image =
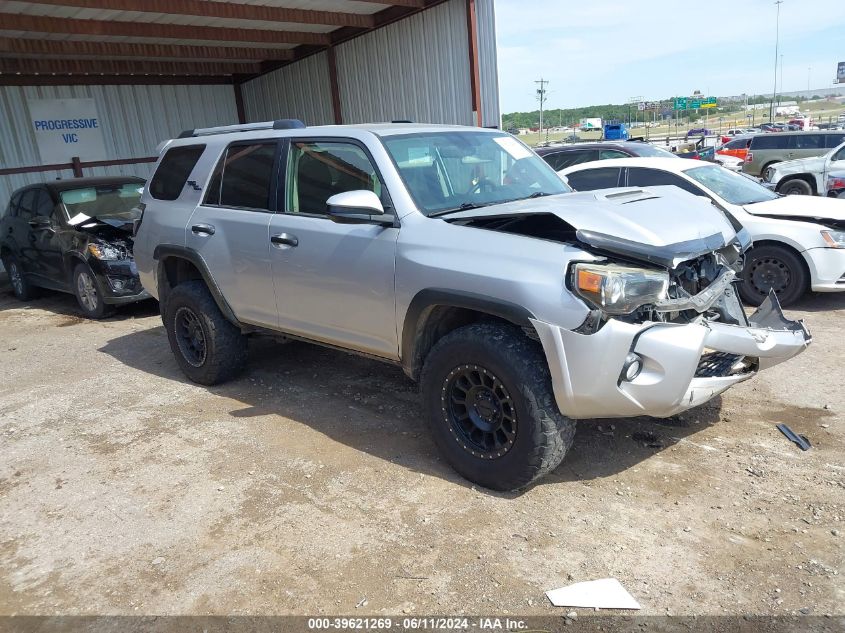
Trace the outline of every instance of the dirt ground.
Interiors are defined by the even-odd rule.
[[[175,363],[154,304],[136,305],[101,323],[80,319],[73,298],[52,293],[25,306],[3,289],[0,304],[0,614],[480,614],[563,615],[544,598],[544,591],[574,582],[616,576],[650,614],[845,614],[845,369],[845,296],[810,296],[789,314],[805,318],[816,339],[807,353],[727,392],[721,400],[669,420],[640,419],[580,422],[573,450],[554,474],[522,494],[497,494],[470,486],[440,460],[421,418],[417,388],[396,368],[306,344],[253,340],[248,375],[225,386],[207,388],[188,383]],[[814,443],[803,453],[775,429],[783,421]]]

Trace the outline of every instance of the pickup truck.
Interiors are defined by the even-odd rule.
[[[845,171],[845,141],[824,155],[775,163],[766,168],[763,173],[763,181],[774,186],[775,190],[786,195],[827,195],[828,187],[827,182],[831,172],[837,172]]]

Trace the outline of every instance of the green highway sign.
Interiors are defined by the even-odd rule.
[[[718,102],[716,97],[676,97],[673,101],[673,110],[693,110],[710,108],[714,108],[718,106]]]

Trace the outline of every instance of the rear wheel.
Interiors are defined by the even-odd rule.
[[[779,192],[785,195],[812,195],[813,193],[811,185],[802,179],[790,179],[779,187]]]
[[[550,472],[560,464],[574,437],[576,423],[560,413],[554,400],[546,359],[539,345],[529,339],[516,327],[497,324],[474,324],[455,330],[444,337],[434,346],[426,359],[421,382],[428,423],[436,443],[451,466],[464,477],[485,487],[498,490],[518,490]]]
[[[752,249],[746,254],[745,263],[742,273],[742,282],[740,286],[740,296],[748,305],[760,305],[768,295],[770,291],[774,290],[782,306],[787,306],[798,300],[807,290],[809,277],[804,264],[799,255],[786,247],[770,244],[766,244]]]
[[[36,288],[26,279],[18,261],[14,255],[9,254],[3,258],[3,265],[8,274],[9,280],[16,298],[22,301],[26,301],[32,299],[36,293]]]
[[[177,285],[168,295],[164,310],[164,322],[171,348],[181,368],[188,378],[197,383],[211,385],[227,381],[241,372],[245,366],[247,355],[247,340],[240,330],[223,316],[203,281],[190,281]]]

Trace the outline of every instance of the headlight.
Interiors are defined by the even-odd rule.
[[[99,243],[89,243],[88,248],[88,252],[96,258],[102,260],[114,260],[123,259],[123,255],[120,250],[107,244]]]
[[[668,273],[638,268],[613,265],[582,264],[575,264],[573,286],[579,295],[593,305],[603,310],[608,314],[618,315],[631,313],[639,307],[665,298],[669,283]]]
[[[768,182],[772,182],[772,177],[773,179],[774,172],[773,168],[769,167],[764,172],[763,177],[764,181]]]
[[[821,233],[822,237],[828,246],[834,248],[845,248],[845,231],[839,230],[823,230]]]

